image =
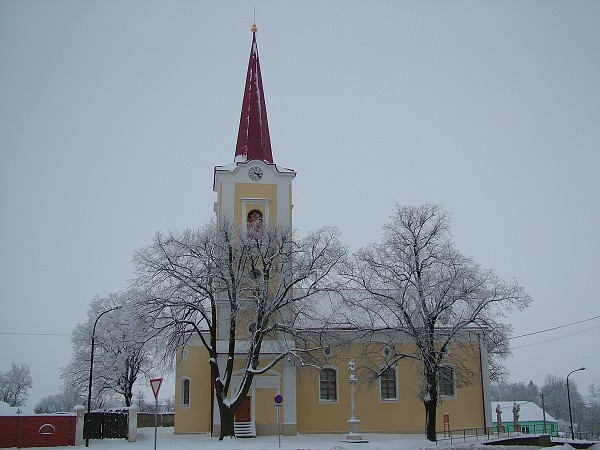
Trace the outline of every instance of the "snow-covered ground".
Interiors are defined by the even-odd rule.
[[[246,439],[228,439],[221,441],[204,434],[194,435],[175,435],[172,428],[158,428],[157,450],[179,450],[214,449],[233,450],[256,449],[279,449],[328,450],[412,450],[436,448],[436,444],[428,441],[421,435],[363,434],[363,438],[370,441],[366,443],[349,443],[341,442],[346,436],[342,434],[338,435],[329,434],[319,435],[301,435],[292,437],[286,436],[281,436],[281,447],[278,446],[278,436],[271,436]],[[140,428],[138,432],[138,442],[130,443],[123,439],[90,440],[90,449],[107,450],[150,450],[154,448],[154,428]],[[453,450],[538,450],[540,447],[522,446],[486,446],[479,442],[472,441],[467,443],[438,444],[437,448]],[[568,444],[558,448],[562,450],[572,450]],[[74,447],[54,447],[58,449],[74,449]],[[600,446],[597,444],[590,449],[600,450]]]

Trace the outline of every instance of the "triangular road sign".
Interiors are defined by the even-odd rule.
[[[163,380],[162,378],[158,378],[156,379],[151,379],[150,382],[155,398],[157,398]]]

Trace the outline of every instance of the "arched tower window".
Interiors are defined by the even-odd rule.
[[[263,215],[261,211],[254,209],[247,214],[247,226],[248,230],[260,231],[263,227]]]

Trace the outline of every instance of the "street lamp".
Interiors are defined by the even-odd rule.
[[[91,343],[91,348],[90,369],[89,373],[88,396],[88,402],[87,406],[88,418],[88,425],[89,423],[89,414],[91,411],[92,384],[93,372],[93,366],[95,343],[95,332],[97,324],[100,318],[104,315],[110,312],[121,308],[121,306],[116,306],[112,308],[107,310],[106,310],[99,314],[94,323],[92,334]],[[89,447],[89,437],[86,437],[85,447]],[[87,436],[89,436],[89,427],[88,432]]]
[[[567,383],[566,381],[567,386],[568,402],[570,421],[570,428],[571,430],[572,440],[574,440],[574,434],[573,423],[571,407],[570,393],[569,384],[569,376],[573,373],[579,371],[585,370],[585,367],[581,367],[570,372],[567,376]]]

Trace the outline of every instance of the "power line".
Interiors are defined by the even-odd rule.
[[[528,344],[523,345],[515,347],[512,347],[513,351],[515,349],[519,349],[546,343],[551,342],[562,339],[568,337],[576,335],[595,329],[600,328],[600,325],[592,327],[586,329],[575,332],[565,335],[539,342]],[[534,334],[538,334],[536,333],[531,333]]]
[[[528,336],[539,334],[563,328],[582,323],[600,318],[600,315],[593,317],[579,321],[567,324],[554,327],[538,331],[524,334],[516,336],[512,336],[507,339],[515,339]]]

